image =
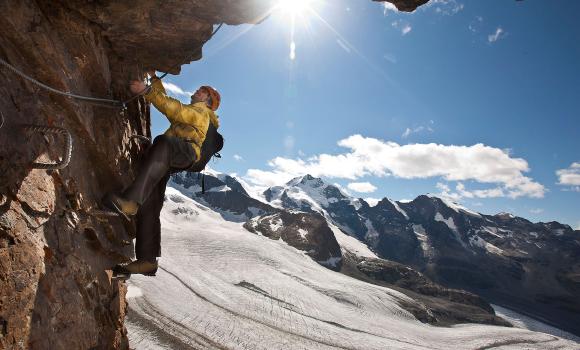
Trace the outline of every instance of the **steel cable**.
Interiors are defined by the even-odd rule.
[[[68,92],[62,91],[47,85],[29,76],[8,63],[4,59],[0,58],[0,64],[24,79],[48,91],[64,96],[73,98],[90,103],[105,104],[112,104],[119,108],[124,109],[126,104],[134,100],[150,89],[150,85],[134,96],[124,101],[86,96],[79,95]],[[218,32],[222,28],[223,24],[221,22],[206,41],[197,47],[194,51],[198,50]],[[159,78],[160,80],[166,77],[170,73],[166,72]],[[168,71],[181,65],[182,63],[172,66]],[[0,127],[4,124],[2,116],[2,123]],[[185,62],[189,56],[184,60]]]
[[[4,59],[0,58],[0,64],[1,64],[11,71],[24,79],[29,81],[34,84],[44,89],[57,94],[89,102],[100,103],[107,103],[114,104],[120,107],[122,106],[122,102],[116,100],[99,98],[84,96],[62,91],[54,88],[43,83],[27,75],[13,66],[6,62]]]

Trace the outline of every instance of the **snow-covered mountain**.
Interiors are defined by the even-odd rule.
[[[211,172],[205,175],[203,178],[196,174],[188,172],[182,172],[171,176],[170,185],[185,194],[196,199],[206,205],[221,213],[224,218],[241,222],[244,222],[251,218],[256,216],[275,213],[281,210],[250,196],[241,184],[234,178],[228,175]],[[206,192],[202,195],[202,182]]]
[[[358,210],[364,205],[368,205],[363,200],[351,198],[342,191],[336,185],[326,184],[321,178],[315,178],[310,175],[304,175],[306,176],[294,178],[283,186],[277,186],[267,189],[263,194],[265,199],[275,207],[289,209],[294,209],[309,212],[317,212],[321,214],[334,224],[349,234],[356,237],[361,238],[358,234],[366,231],[365,221],[358,215]]]
[[[542,349],[574,349],[578,344],[549,335],[516,328],[471,324],[463,324],[450,327],[435,327],[418,320],[417,310],[426,309],[423,303],[394,289],[366,282],[329,269],[318,263],[303,250],[297,249],[283,240],[248,231],[240,220],[229,220],[226,210],[207,206],[197,195],[192,198],[172,188],[168,188],[162,215],[162,256],[157,277],[133,276],[129,282],[127,326],[132,347],[140,349],[437,349],[479,349],[492,347]],[[384,260],[373,257],[374,253],[353,238],[340,233],[335,240],[340,243],[342,254],[355,256],[363,265],[374,262],[368,269],[369,274],[394,270],[378,267]],[[302,213],[282,221],[295,226],[302,221]],[[408,268],[393,262],[400,274],[409,274],[419,278]],[[333,233],[338,229],[329,225]]]
[[[347,259],[341,244],[342,258],[337,255],[336,248],[328,249],[340,235],[356,241],[377,258],[406,265],[431,280],[444,286],[468,290],[484,297],[491,302],[508,307],[544,320],[569,331],[580,334],[576,315],[580,312],[580,262],[580,234],[568,226],[555,223],[533,223],[505,212],[494,216],[480,214],[436,196],[428,195],[420,196],[409,202],[398,202],[385,198],[373,207],[363,200],[351,198],[335,186],[308,175],[293,179],[283,186],[270,188],[254,199],[238,180],[224,174],[212,173],[205,178],[206,193],[202,196],[198,178],[185,173],[173,177],[172,185],[230,220],[245,222],[252,219],[260,234],[275,239],[280,239],[306,252],[315,260],[332,262],[335,270],[352,270],[351,276],[362,279],[370,276],[357,259]],[[311,225],[320,221],[316,216],[323,218],[335,234],[310,236],[306,232],[323,232]],[[287,217],[301,215],[305,221],[289,220],[294,224],[278,223],[280,217]],[[384,275],[384,270],[381,274],[372,273],[371,283],[380,283],[375,276]],[[481,319],[485,311],[479,310],[474,317],[465,319]],[[461,319],[465,314],[452,314],[450,321]],[[389,264],[374,264],[378,266],[389,266],[391,272],[398,270]],[[445,308],[457,309],[446,304]],[[277,226],[280,232],[271,229]]]
[[[580,334],[580,323],[577,316],[580,312],[580,231],[574,231],[568,226],[556,222],[544,223],[533,223],[523,218],[506,213],[487,215],[478,213],[444,199],[431,195],[423,195],[410,202],[398,202],[385,198],[373,207],[363,200],[351,198],[332,185],[326,184],[323,180],[307,175],[292,180],[285,185],[271,188],[264,192],[264,197],[276,207],[318,212],[330,222],[364,243],[381,258],[392,260],[408,265],[422,272],[435,281],[447,286],[470,290],[484,296],[498,304],[505,305],[547,320],[570,331]]]

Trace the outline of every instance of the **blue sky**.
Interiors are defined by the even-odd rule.
[[[214,85],[223,94],[219,114],[226,143],[222,159],[211,165],[214,170],[237,174],[249,183],[265,186],[308,172],[340,185],[353,196],[364,198],[412,199],[423,193],[441,194],[487,215],[507,211],[534,221],[558,221],[580,228],[580,41],[580,24],[576,19],[580,2],[571,0],[555,3],[538,0],[512,1],[439,0],[410,14],[396,12],[380,3],[356,0],[311,0],[308,5],[314,11],[300,11],[296,17],[293,36],[291,15],[279,10],[259,25],[225,26],[204,48],[204,58],[183,67],[180,76],[167,76],[166,82],[175,85],[173,96],[189,101],[187,93],[204,84]],[[156,135],[163,132],[169,123],[154,110],[152,133]]]

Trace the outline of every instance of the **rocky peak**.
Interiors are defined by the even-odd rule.
[[[282,211],[274,214],[262,216],[251,219],[244,224],[244,227],[251,232],[265,236],[275,240],[281,239],[288,244],[298,249],[303,251],[314,260],[327,267],[334,270],[340,270],[342,262],[342,255],[340,247],[332,231],[324,217],[316,213],[310,213]]]
[[[501,212],[494,215],[495,216],[502,219],[512,219],[516,217],[512,214],[508,212]]]
[[[385,221],[395,222],[396,221],[404,222],[409,219],[408,215],[401,207],[398,202],[396,202],[385,197],[381,200],[375,206],[371,207],[367,205],[361,207],[359,211],[366,217],[381,217]]]
[[[308,174],[303,176],[295,178],[289,181],[283,186],[275,186],[268,189],[263,193],[267,201],[278,207],[308,211],[322,212],[334,203],[345,201],[351,202],[353,200],[344,194],[338,187],[326,183],[321,179]]]
[[[563,224],[560,223],[555,221],[545,223],[541,222],[540,221],[539,225],[542,225],[548,229],[551,230],[562,233],[566,232],[568,233],[572,231],[574,231],[569,225]]]
[[[304,185],[305,186],[309,186],[314,188],[323,186],[324,185],[324,181],[320,178],[313,177],[312,175],[308,174],[305,175],[300,177],[297,177],[291,180],[287,183],[287,186],[295,186],[298,184]]]

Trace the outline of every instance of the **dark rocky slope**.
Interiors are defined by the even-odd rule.
[[[353,199],[340,192],[337,188],[311,176],[307,175],[288,182],[285,186],[273,187],[265,192],[266,198],[277,206],[320,213],[343,230],[366,244],[380,257],[410,266],[421,272],[434,281],[451,288],[465,289],[483,296],[490,301],[538,318],[575,334],[580,334],[578,319],[580,306],[580,232],[558,222],[536,223],[505,213],[494,215],[479,214],[435,196],[422,195],[410,202],[396,202],[385,198],[372,208],[363,199]]]
[[[411,312],[421,321],[440,326],[447,326],[459,323],[478,323],[511,326],[509,323],[497,316],[490,305],[479,296],[462,290],[446,288],[432,281],[420,273],[406,265],[383,259],[360,257],[345,251],[341,272],[352,277],[371,283],[394,289],[423,304],[423,308],[417,308],[412,305],[403,306]]]

